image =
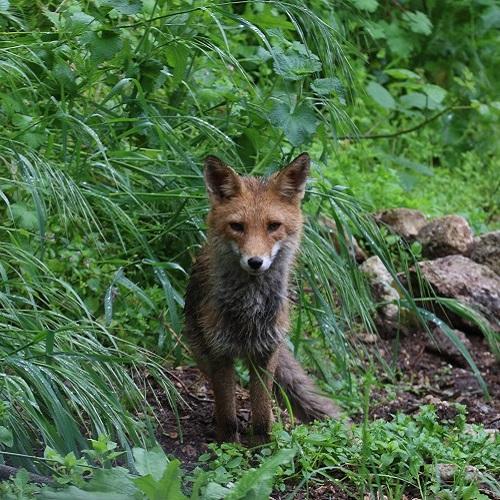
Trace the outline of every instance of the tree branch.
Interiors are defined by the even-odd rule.
[[[18,468],[13,467],[2,464],[0,464],[0,480],[6,480],[16,475],[19,470]],[[33,473],[29,473],[29,481],[32,482],[42,484],[52,484],[53,480],[49,477],[39,475]]]
[[[413,132],[425,126],[438,118],[444,114],[450,111],[458,109],[468,109],[468,106],[455,106],[451,105],[414,126],[409,128],[400,130],[392,133],[367,135],[352,135],[340,136],[337,140],[349,140],[356,141],[366,139],[377,139],[392,138],[409,133]]]

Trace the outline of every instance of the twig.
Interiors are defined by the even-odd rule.
[[[412,127],[405,129],[400,130],[392,133],[383,134],[363,135],[352,135],[342,136],[338,137],[338,140],[351,140],[355,141],[365,139],[374,139],[391,138],[410,133],[419,129],[423,127],[431,122],[435,120],[444,114],[450,111],[458,109],[468,109],[468,106],[455,106],[451,105],[416,125]]]
[[[0,480],[5,480],[15,476],[20,469],[2,464],[0,464]],[[52,484],[53,480],[49,477],[43,476],[33,473],[29,473],[29,481],[32,482],[42,484]]]

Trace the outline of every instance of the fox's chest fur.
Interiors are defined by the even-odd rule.
[[[278,269],[274,270],[263,276],[250,276],[242,277],[240,272],[236,274],[225,273],[222,279],[223,286],[216,288],[213,301],[218,313],[220,320],[209,341],[214,350],[222,346],[238,356],[247,355],[261,355],[272,352],[281,341],[286,333],[281,328],[278,320],[284,309],[284,303],[286,296]]]
[[[263,357],[273,352],[286,335],[288,315],[287,292],[288,282],[285,258],[278,259],[269,271],[259,276],[252,276],[240,269],[237,263],[220,266],[216,273],[210,272],[208,260],[201,258],[192,275],[186,298],[186,314],[190,315],[191,307],[197,303],[202,306],[197,309],[196,324],[190,330],[195,331],[203,337],[198,340],[208,350],[207,354],[211,357],[228,356],[232,358]]]

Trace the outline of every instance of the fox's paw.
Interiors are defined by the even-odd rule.
[[[255,425],[253,428],[253,432],[250,440],[252,445],[253,446],[257,446],[267,444],[270,440],[270,434],[266,425],[264,428],[263,426]]]
[[[240,439],[238,431],[238,427],[236,422],[228,422],[223,425],[218,426],[216,434],[217,441],[222,443],[223,442],[228,442],[239,443]]]

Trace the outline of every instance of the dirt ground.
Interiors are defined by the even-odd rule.
[[[400,339],[397,363],[401,376],[394,386],[396,397],[383,390],[373,390],[370,417],[388,419],[399,410],[410,415],[416,412],[421,404],[434,403],[443,419],[452,418],[456,412],[450,403],[456,402],[466,405],[468,412],[468,421],[472,423],[483,423],[487,429],[500,429],[500,372],[498,363],[488,349],[486,341],[479,337],[471,337],[471,354],[488,386],[490,399],[486,399],[471,370],[460,360],[447,357],[432,350],[424,333],[414,333]],[[198,456],[207,450],[207,445],[214,441],[213,396],[211,389],[198,369],[190,367],[181,367],[167,371],[186,404],[179,407],[179,427],[175,415],[169,407],[160,400],[156,405],[158,418],[163,424],[157,437],[167,453],[180,459],[187,470],[194,468]],[[249,397],[246,389],[238,388],[237,393],[238,418],[244,444],[249,426],[250,414]],[[331,484],[324,484],[314,490],[309,490],[303,498],[320,499],[334,498],[341,500],[349,497]],[[393,355],[393,342],[379,339],[373,346],[389,361]],[[281,499],[277,493],[273,498]],[[296,498],[301,499],[300,492]]]

